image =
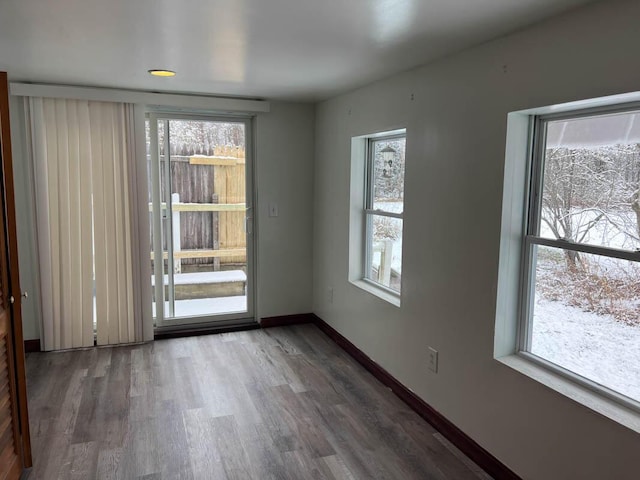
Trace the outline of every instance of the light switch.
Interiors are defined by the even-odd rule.
[[[278,207],[277,203],[273,202],[272,201],[269,205],[269,217],[278,217]]]

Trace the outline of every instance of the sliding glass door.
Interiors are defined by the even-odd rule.
[[[249,120],[160,114],[150,113],[147,118],[147,148],[149,167],[150,245],[152,270],[153,314],[157,328],[202,323],[226,323],[253,318],[253,268],[251,159],[247,141],[250,137]]]

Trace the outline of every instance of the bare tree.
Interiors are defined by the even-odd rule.
[[[595,148],[570,149],[566,148],[547,149],[545,159],[541,220],[556,238],[579,243],[592,241],[605,242],[605,238],[593,240],[593,235],[597,232],[606,232],[613,228],[615,235],[622,235],[626,244],[637,245],[640,239],[640,158],[638,145],[617,145]],[[573,269],[581,267],[581,257],[577,251],[564,250],[568,268]]]

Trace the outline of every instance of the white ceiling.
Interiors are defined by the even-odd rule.
[[[294,100],[312,100],[323,99],[481,42],[494,38],[591,0],[1,0],[0,5],[0,70],[7,70],[12,80],[102,86],[161,91],[192,92]],[[170,79],[152,78],[146,71],[152,68],[175,69],[179,75]]]

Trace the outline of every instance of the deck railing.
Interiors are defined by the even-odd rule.
[[[374,242],[373,247],[373,252],[375,253],[380,252],[380,263],[378,267],[376,281],[384,285],[390,285],[392,266],[393,242],[392,240],[383,240],[385,241]]]
[[[174,265],[174,273],[181,273],[182,270],[181,259],[206,258],[220,258],[239,257],[246,256],[246,248],[242,247],[213,249],[194,249],[182,250],[181,239],[181,212],[242,212],[246,211],[246,205],[243,203],[222,204],[218,203],[181,203],[179,194],[174,192],[171,196],[172,226],[173,254],[175,260]],[[161,210],[166,210],[168,205],[164,202],[160,206]],[[163,251],[163,258],[168,259],[168,251]],[[152,211],[153,207],[152,203],[149,203],[149,210]],[[151,258],[153,259],[153,252],[151,252]]]

